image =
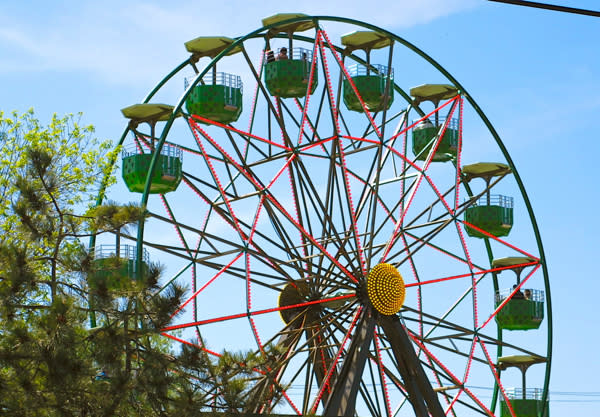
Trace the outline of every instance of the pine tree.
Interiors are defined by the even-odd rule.
[[[277,393],[270,393],[270,398],[259,398],[252,394],[252,378],[258,368],[264,374],[270,370],[254,353],[225,353],[213,360],[202,350],[186,345],[177,351],[159,334],[183,300],[185,289],[175,284],[159,292],[160,264],[147,264],[133,277],[122,274],[126,261],[117,255],[98,261],[84,243],[92,236],[104,233],[118,233],[122,228],[133,227],[145,216],[144,209],[132,204],[121,205],[111,202],[96,207],[95,201],[100,188],[97,179],[106,177],[118,152],[109,142],[93,139],[93,127],[79,125],[80,115],[54,116],[47,127],[42,126],[31,111],[24,114],[0,115],[0,319],[0,416],[136,416],[205,415],[209,413],[239,414],[263,401],[275,405]],[[96,327],[90,328],[90,315],[95,317]]]

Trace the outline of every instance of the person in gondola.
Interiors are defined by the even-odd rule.
[[[512,298],[515,299],[524,299],[525,297],[523,293],[522,293],[519,288]],[[514,286],[513,284],[513,289],[514,291],[517,287],[516,283]]]
[[[277,56],[277,60],[284,60],[288,59],[287,50],[287,48],[283,47],[282,48],[281,47]]]

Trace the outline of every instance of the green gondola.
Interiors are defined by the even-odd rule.
[[[185,79],[185,90],[192,89],[188,93],[185,103],[186,109],[189,114],[198,116],[198,121],[209,125],[211,121],[227,124],[237,121],[242,112],[243,87],[241,77],[223,72],[217,72],[215,64],[211,73],[204,75],[202,79],[198,80],[198,71],[195,64],[201,57],[208,57],[213,58],[227,49],[226,55],[231,55],[241,52],[241,46],[231,46],[236,41],[226,37],[200,37],[185,43],[186,50],[192,54],[190,60],[197,75]]]
[[[266,60],[264,68],[264,77],[267,89],[271,95],[283,98],[300,98],[305,96],[310,82],[310,94],[313,94],[318,84],[318,72],[316,66],[314,70],[312,80],[310,75],[314,59],[310,50],[302,48],[293,48],[291,54],[288,49],[284,47],[279,49],[276,55],[270,49],[266,53]]]
[[[114,291],[119,292],[139,289],[139,285],[147,274],[149,266],[149,257],[148,253],[144,248],[142,258],[142,263],[139,269],[136,266],[136,247],[129,245],[100,245],[94,249],[93,271],[88,276],[88,284],[91,290],[95,292]]]

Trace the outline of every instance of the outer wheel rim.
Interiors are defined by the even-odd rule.
[[[465,96],[471,103],[489,129],[492,135],[498,144],[509,164],[515,173],[517,183],[521,189],[525,203],[528,208],[533,225],[534,232],[536,236],[541,260],[540,263],[545,279],[547,298],[547,319],[551,321],[551,315],[549,293],[546,270],[544,260],[543,250],[533,215],[526,195],[522,187],[521,182],[509,156],[493,128],[485,116],[474,102],[469,95]],[[363,26],[380,31],[399,41],[401,39],[394,35],[370,25],[365,24],[347,19],[324,17],[313,17],[318,22],[331,20],[348,22],[353,23],[359,23]],[[430,58],[416,48],[411,46],[412,49],[430,62],[435,64],[441,72],[445,75],[464,93],[464,89],[444,70]],[[168,131],[173,121],[173,117],[168,123],[161,136],[158,145],[159,149],[162,146],[166,139]],[[551,327],[549,324],[548,329],[549,336],[548,347],[548,357],[551,349]],[[545,391],[545,396],[547,391],[547,384],[550,366],[548,361],[546,372]],[[217,56],[212,63],[207,66],[203,72],[207,72],[210,67],[220,60],[221,56]],[[176,109],[180,108],[184,100],[182,97]],[[146,101],[150,100],[156,89],[147,97]],[[249,35],[243,38],[240,38],[239,42],[252,36]],[[143,227],[140,227],[140,234],[143,238]],[[147,193],[143,198],[144,204],[147,200]],[[262,32],[265,28],[264,28],[253,33]],[[102,192],[99,200],[99,202],[102,198]],[[220,55],[225,55],[225,51]],[[406,41],[401,40],[407,45]],[[178,69],[184,65],[182,64]]]

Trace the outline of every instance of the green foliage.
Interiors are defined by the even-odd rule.
[[[201,415],[206,411],[238,414],[252,406],[260,396],[252,395],[251,379],[259,368],[264,375],[268,370],[254,354],[223,353],[218,359],[212,359],[198,347],[187,346],[175,353],[159,332],[170,323],[184,299],[185,289],[175,284],[159,292],[160,265],[149,263],[134,274],[129,272],[133,261],[115,256],[97,260],[82,242],[97,234],[124,231],[144,220],[145,210],[133,204],[120,205],[111,201],[97,207],[94,203],[102,186],[97,179],[108,178],[107,183],[115,181],[110,175],[116,153],[109,142],[92,139],[93,127],[78,125],[79,116],[53,117],[48,126],[42,126],[31,111],[7,116],[0,112],[0,330],[0,416],[140,416]],[[90,329],[88,325],[90,314],[96,315],[98,326]]]
[[[14,111],[10,116],[0,111],[0,173],[0,215],[6,215],[14,201],[13,198],[19,195],[17,188],[19,182],[14,180],[18,177],[28,178],[27,171],[39,178],[49,173],[47,184],[35,183],[27,190],[32,198],[31,189],[46,187],[50,192],[60,189],[61,193],[55,196],[58,202],[71,207],[81,203],[88,204],[94,201],[99,189],[98,178],[103,178],[111,172],[113,162],[118,154],[118,149],[113,149],[111,141],[100,141],[92,137],[94,130],[92,126],[82,126],[78,123],[82,115],[67,115],[61,118],[54,114],[48,126],[42,126],[33,113],[33,109],[20,115]],[[3,222],[2,227],[10,226],[10,223]],[[109,176],[109,182],[114,182],[115,178]]]

